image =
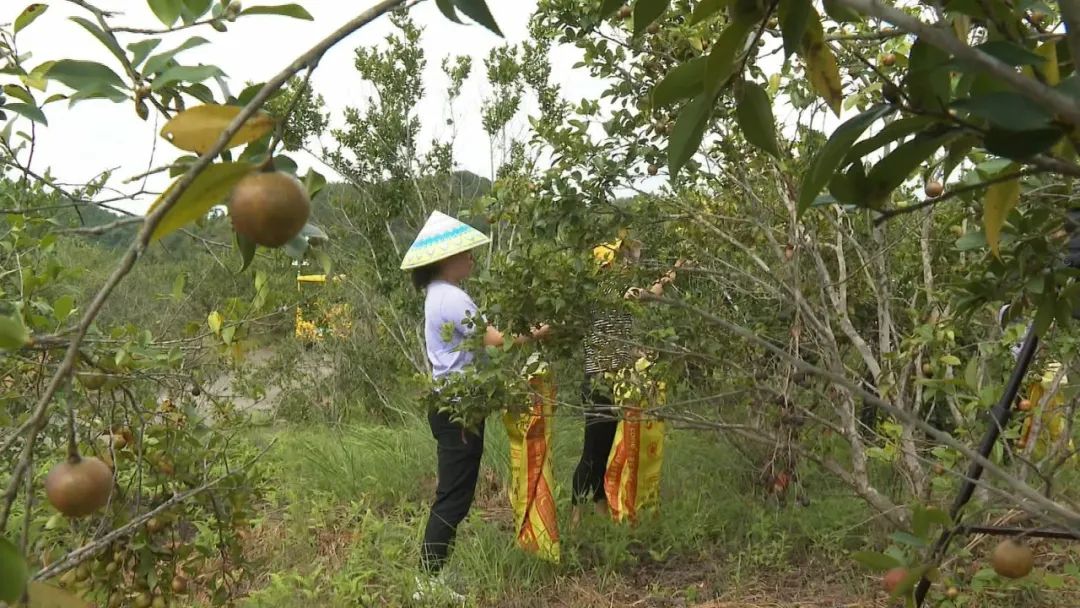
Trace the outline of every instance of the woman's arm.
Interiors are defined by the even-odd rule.
[[[521,345],[534,340],[543,340],[550,334],[550,325],[544,324],[537,328],[527,335],[517,335],[513,337],[513,345]],[[493,326],[488,325],[486,329],[484,340],[485,346],[492,346],[497,347],[503,345],[505,338],[504,334],[499,330]]]
[[[665,286],[675,281],[676,276],[676,269],[681,267],[686,261],[681,259],[675,263],[674,268],[670,270],[658,279],[647,291],[654,296],[659,297],[663,295]],[[626,292],[625,297],[628,299],[639,299],[642,295],[642,288],[632,287]]]

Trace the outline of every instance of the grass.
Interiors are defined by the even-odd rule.
[[[447,575],[475,606],[557,606],[571,608],[606,605],[726,607],[788,607],[885,606],[876,577],[853,564],[851,551],[881,547],[877,521],[865,505],[831,478],[811,468],[801,472],[811,501],[808,506],[780,506],[755,488],[756,475],[739,452],[716,435],[685,431],[669,432],[664,468],[662,516],[633,529],[593,517],[571,534],[568,530],[570,477],[580,449],[582,425],[575,417],[559,416],[555,424],[554,459],[562,539],[562,562],[554,565],[534,558],[514,547],[510,508],[505,493],[508,471],[507,438],[499,418],[489,419],[483,468],[474,509],[461,529]],[[397,426],[360,425],[341,430],[287,426],[251,432],[274,435],[278,444],[270,456],[276,479],[248,548],[259,576],[240,605],[248,608],[406,606],[413,591],[421,532],[435,484],[435,445],[425,419],[414,417]],[[1076,606],[1077,596],[1041,590],[1035,580],[1024,587],[990,587],[964,604],[931,603],[936,608],[1011,606],[1020,599],[1031,607]]]

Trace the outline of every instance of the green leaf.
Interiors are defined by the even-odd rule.
[[[964,376],[965,383],[969,389],[976,391],[979,389],[978,376],[978,358],[972,357],[965,369]]]
[[[14,23],[13,33],[16,34],[27,27],[39,17],[47,11],[48,5],[41,3],[34,3],[29,5],[19,14]]]
[[[253,164],[242,162],[225,162],[209,166],[194,181],[165,215],[153,233],[152,239],[157,240],[205,215],[215,206],[222,203],[230,193],[234,185],[242,178],[255,169]],[[148,209],[148,214],[153,213],[178,184],[179,180],[172,183],[155,203]]]
[[[16,546],[5,538],[0,537],[0,601],[13,605],[20,601],[25,591],[29,575],[29,570],[25,560]]]
[[[840,116],[842,110],[843,92],[839,71],[839,67],[834,54],[824,37],[824,32],[819,15],[811,8],[811,14],[802,43],[800,54],[806,65],[806,72],[812,86],[817,93],[833,111],[836,116]]]
[[[186,280],[186,274],[182,272],[177,275],[177,276],[173,283],[171,291],[171,296],[173,300],[178,302],[183,299]]]
[[[170,27],[175,23],[180,16],[182,8],[182,0],[147,0],[148,5],[155,15],[165,26]]]
[[[45,74],[46,78],[57,81],[77,91],[101,91],[107,89],[121,89],[125,87],[124,81],[112,70],[106,66],[96,62],[90,61],[64,59],[54,63]]]
[[[775,122],[772,110],[772,101],[765,89],[755,83],[745,82],[742,87],[741,94],[736,111],[736,117],[744,136],[748,142],[776,158],[780,158],[781,154],[776,135]]]
[[[1015,67],[1026,65],[1040,65],[1046,62],[1045,57],[1014,42],[1005,40],[994,40],[980,44],[974,48],[992,56],[1006,64]]]
[[[626,0],[603,0],[600,10],[602,19],[609,17],[624,5]]]
[[[902,566],[901,562],[890,556],[881,553],[864,551],[853,553],[852,558],[857,562],[872,570],[879,571],[885,571],[897,567]]]
[[[706,94],[712,94],[713,100],[737,68],[736,60],[746,41],[747,34],[751,28],[752,24],[740,21],[734,21],[725,28],[714,44],[706,63],[704,79],[704,89]]]
[[[868,174],[869,187],[873,190],[868,194],[871,206],[882,201],[905,181],[921,165],[950,139],[958,136],[954,131],[934,136],[921,134],[899,146],[875,165]]]
[[[255,256],[256,250],[256,243],[238,233],[234,233],[237,250],[241,253],[242,265],[238,272],[243,273],[249,267]]]
[[[137,69],[153,50],[161,43],[161,39],[151,38],[127,45],[127,49],[132,53],[131,61],[133,68]]]
[[[702,91],[707,57],[696,57],[673,68],[653,89],[652,100],[654,107],[660,108],[668,106],[682,99],[689,98]]]
[[[983,144],[987,151],[999,156],[1015,160],[1024,160],[1036,155],[1047,151],[1060,141],[1064,134],[1061,130],[1054,128],[1040,129],[1032,131],[1015,131],[996,128],[991,128],[984,139]]]
[[[955,367],[961,365],[962,361],[957,357],[953,355],[943,355],[939,360],[942,364]]]
[[[177,82],[190,83],[198,83],[214,77],[225,75],[219,67],[211,65],[200,65],[196,66],[174,66],[167,69],[154,79],[151,87],[154,92],[159,91]]]
[[[690,26],[703,22],[728,6],[734,0],[701,0],[694,8],[690,22]]]
[[[314,199],[317,194],[327,185],[327,178],[313,169],[309,169],[308,173],[305,176],[303,182],[310,198]]]
[[[7,85],[4,85],[2,89],[4,94],[8,96],[19,100],[28,104],[36,104],[35,100],[30,91],[23,87],[16,85],[11,84]]]
[[[674,178],[681,169],[692,157],[700,145],[710,119],[715,97],[707,92],[699,95],[684,106],[680,112],[675,124],[669,143],[668,157],[670,174]]]
[[[924,116],[913,116],[895,120],[887,124],[876,134],[854,145],[846,156],[841,166],[857,161],[888,144],[905,138],[911,134],[922,130],[935,122],[935,118]]]
[[[783,39],[785,59],[800,49],[813,9],[810,0],[788,0],[780,4],[780,20]]]
[[[439,9],[447,19],[455,23],[461,24],[462,20],[458,17],[452,0],[436,0],[436,4]]]
[[[485,0],[454,0],[456,6],[458,10],[476,22],[497,35],[504,37],[488,7]]]
[[[147,60],[142,72],[145,75],[151,75],[156,74],[166,69],[177,54],[182,52],[208,43],[209,41],[201,37],[192,37],[187,40],[176,48],[152,56]]]
[[[71,315],[75,308],[75,301],[73,296],[69,295],[61,295],[53,304],[53,312],[56,319],[60,321],[64,321]]]
[[[116,39],[116,38],[108,34],[96,24],[84,18],[76,16],[69,18],[85,29],[90,33],[100,42],[122,63],[126,60],[126,55]]]
[[[0,349],[13,349],[20,348],[27,345],[30,341],[30,336],[21,316],[17,313],[13,316],[0,316]]]
[[[999,247],[1001,231],[1008,215],[1019,202],[1020,192],[1020,181],[1014,178],[1007,181],[994,184],[989,187],[984,198],[983,221],[986,240],[995,256],[1000,256]]]
[[[220,335],[223,341],[226,345],[231,345],[236,331],[238,327],[234,325],[230,325],[223,328]]]
[[[966,112],[970,115],[982,118],[992,125],[1004,129],[1018,131],[1032,131],[1048,127],[1052,117],[1047,111],[1024,96],[1016,92],[998,91],[954,102],[953,106]]]
[[[853,144],[872,123],[891,112],[892,108],[887,105],[878,105],[850,119],[836,129],[823,148],[818,154],[805,174],[800,188],[799,213],[803,213],[814,201],[823,188],[828,183]]]
[[[285,5],[263,6],[253,6],[242,10],[239,14],[240,16],[255,15],[277,15],[290,17],[298,19],[312,21],[313,17],[308,11],[298,4],[283,4]]]
[[[183,5],[182,16],[185,24],[191,24],[207,13],[214,3],[214,0],[184,0]]]
[[[48,125],[47,118],[40,108],[33,105],[20,102],[5,104],[4,109],[12,111],[42,125]]]
[[[909,61],[909,70],[906,79],[907,92],[913,106],[926,111],[940,112],[947,107],[950,97],[950,76],[946,65],[949,58],[948,54],[920,38],[916,40],[911,49]]]
[[[635,36],[639,35],[646,30],[647,26],[662,16],[668,8],[670,4],[670,0],[637,0],[634,6],[633,15],[633,27]]]
[[[838,23],[853,22],[861,21],[862,19],[858,12],[845,6],[838,4],[836,0],[823,0],[823,4],[826,14]]]

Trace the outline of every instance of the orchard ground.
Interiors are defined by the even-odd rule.
[[[565,406],[555,419],[554,459],[562,541],[562,562],[556,566],[533,558],[513,546],[512,515],[506,493],[508,474],[507,437],[497,418],[488,419],[485,458],[474,511],[462,528],[448,574],[475,606],[566,607],[607,606],[749,608],[892,607],[881,587],[880,576],[863,569],[850,558],[853,552],[879,545],[892,529],[832,477],[807,468],[801,481],[810,502],[805,506],[790,498],[785,504],[766,492],[757,470],[721,434],[683,429],[671,430],[666,448],[660,517],[633,530],[592,516],[570,531],[568,485],[580,447],[582,426],[575,411]],[[295,421],[303,410],[328,407],[328,396],[314,389],[301,395],[270,383],[259,400],[237,401],[250,411],[254,423],[244,439],[258,446],[273,444],[264,461],[273,481],[242,543],[258,571],[240,604],[250,608],[274,608],[306,604],[332,607],[410,605],[421,531],[435,486],[434,444],[424,418],[401,399],[402,416],[393,422],[360,420],[334,427]],[[1065,608],[1080,605],[1080,546],[1063,542],[1038,542],[1036,571],[1024,580],[1009,584],[989,571],[988,556],[995,539],[969,538],[946,566],[944,582],[935,586],[931,606]],[[282,360],[265,348],[248,353],[239,369],[252,376],[271,375]],[[314,383],[334,372],[318,350],[307,351],[307,378]],[[573,377],[564,381],[561,399],[573,404]],[[207,392],[225,392],[234,376],[223,376]],[[942,598],[950,585],[961,591],[952,605]],[[187,599],[190,606],[208,605],[197,592]]]

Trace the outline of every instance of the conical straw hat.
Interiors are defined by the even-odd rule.
[[[490,238],[486,235],[462,222],[438,211],[434,211],[428,219],[404,257],[401,266],[401,270],[409,270],[427,265],[490,242]]]

